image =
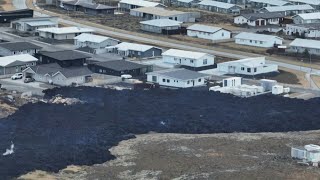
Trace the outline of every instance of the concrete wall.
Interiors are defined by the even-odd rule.
[[[153,81],[153,75],[148,74],[147,77],[147,81],[150,82],[157,83],[162,86],[176,87],[179,88],[186,88],[190,87],[201,86],[205,85],[205,79],[203,78],[188,80],[181,80],[167,77],[159,75],[155,75],[157,80],[155,81]]]
[[[282,44],[282,40],[277,38],[272,39],[274,40],[268,41],[262,40],[258,41],[256,40],[242,39],[236,38],[235,41],[236,44],[240,44],[244,45],[260,47],[267,48],[273,47],[275,43],[280,45]]]
[[[210,33],[198,31],[191,30],[187,30],[187,35],[193,37],[201,38],[204,39],[213,40],[230,39],[231,37],[231,32],[223,29],[221,30],[220,30],[214,33]]]
[[[214,56],[208,55],[202,57],[198,59],[184,58],[172,56],[163,55],[165,56],[162,57],[164,62],[174,64],[187,66],[192,67],[202,67],[207,66],[214,65]]]

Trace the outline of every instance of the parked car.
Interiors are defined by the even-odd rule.
[[[23,73],[17,73],[12,76],[11,77],[12,80],[21,79],[23,78]]]
[[[35,81],[34,78],[30,77],[26,77],[24,80],[24,83],[27,83]]]

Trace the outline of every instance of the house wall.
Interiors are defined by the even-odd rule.
[[[201,5],[199,5],[199,9],[210,11],[215,12],[223,13],[234,14],[234,15],[236,14],[240,14],[240,12],[241,8],[237,6],[234,7],[229,9],[226,9],[213,6]]]
[[[20,51],[12,51],[5,49],[1,47],[0,48],[0,56],[7,56],[14,55],[23,54],[27,54],[34,55],[34,54],[39,52],[39,49],[32,49]]]
[[[150,82],[157,83],[162,86],[167,86],[171,87],[184,88],[192,87],[201,86],[205,85],[205,78],[203,78],[189,80],[181,80],[173,78],[163,76],[159,75],[153,75],[147,74],[147,81]],[[157,78],[157,80],[155,81],[153,81],[153,76],[156,76]],[[200,79],[200,83],[199,80],[199,79]]]
[[[46,38],[59,40],[74,39],[74,37],[75,37],[81,34],[82,33],[77,33],[61,34],[55,34],[48,32],[44,32],[40,31],[39,34],[40,37]]]
[[[306,48],[300,47],[291,46],[287,49],[286,50],[287,52],[296,53],[304,53],[306,49],[307,51],[308,49],[309,54],[318,55],[320,55],[320,46],[319,49],[310,48]]]
[[[196,19],[201,17],[199,12],[190,12],[182,14],[178,14],[171,16],[160,16],[153,14],[144,13],[136,11],[133,9],[134,10],[130,10],[130,15],[140,17],[142,17],[147,20],[158,19],[169,19],[178,21],[183,22],[195,22]]]
[[[92,65],[94,66],[90,66],[90,70],[96,73],[103,74],[111,75],[116,76],[120,76],[124,74],[129,74],[133,76],[134,77],[143,75],[147,72],[151,72],[152,70],[152,66],[141,68],[129,70],[121,71],[117,71],[113,69],[111,69],[104,67],[96,65]]]
[[[300,24],[315,23],[320,23],[320,18],[316,19],[307,19],[305,20],[300,17],[301,16],[296,16],[292,18],[294,19],[293,20],[294,24]]]
[[[182,65],[192,67],[202,67],[207,66],[214,65],[214,56],[208,55],[202,57],[198,59],[184,58],[173,56],[162,55],[164,56],[162,57],[164,62],[174,64]]]
[[[285,30],[284,28],[284,32],[288,35],[296,35],[298,32],[298,35],[302,36],[303,34],[305,37],[314,38],[320,37],[320,29],[311,29],[303,27],[296,26],[293,24],[294,25],[287,24]]]
[[[111,39],[106,40],[100,43],[90,42],[87,41],[83,42],[79,41],[75,39],[74,43],[77,48],[81,47],[85,47],[87,46],[95,49],[104,48],[104,47],[117,45],[119,42],[115,40]]]
[[[299,149],[297,148],[293,148],[292,146],[291,151],[291,156],[292,158],[305,159],[306,157],[306,150]]]
[[[223,29],[218,31],[214,33],[212,33],[204,32],[191,30],[187,30],[187,35],[193,37],[201,38],[204,39],[215,40],[230,39],[231,37],[231,32]]]
[[[71,77],[67,78],[63,76],[63,75],[59,73],[60,74],[55,75],[52,79],[53,84],[61,86],[70,86],[72,83],[81,84],[85,83],[85,76]]]
[[[277,38],[274,38],[273,41],[269,41],[259,40],[261,41],[254,40],[244,39],[236,38],[235,41],[236,44],[239,44],[251,46],[262,47],[266,48],[273,47],[275,43],[276,44],[282,44],[282,40]]]
[[[153,26],[142,24],[140,25],[141,29],[141,30],[155,33],[162,33],[162,31],[163,29],[168,30],[176,30],[180,28],[180,26],[176,26],[162,27]]]

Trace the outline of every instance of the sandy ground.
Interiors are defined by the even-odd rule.
[[[320,76],[316,75],[311,75],[311,77],[315,84],[319,87],[320,87]]]
[[[294,145],[303,145],[307,143],[319,143],[320,131],[311,131],[309,132],[275,133],[268,133],[250,134],[244,133],[222,134],[189,135],[179,134],[152,134],[138,135],[136,139],[129,140],[120,142],[119,145],[109,150],[118,158],[105,163],[92,166],[82,166],[80,169],[75,166],[69,167],[57,173],[47,173],[36,171],[25,176],[21,176],[21,179],[38,179],[42,177],[46,177],[56,179],[130,179],[134,180],[151,179],[173,179],[177,180],[192,179],[312,179],[318,179],[320,172],[318,168],[302,166],[298,165],[290,156],[290,147]]]
[[[15,9],[12,4],[11,0],[1,0],[5,2],[1,5],[1,7],[4,11],[8,11],[13,10]]]

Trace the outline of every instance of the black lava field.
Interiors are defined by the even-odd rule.
[[[221,133],[244,132],[278,132],[311,130],[320,129],[320,99],[316,98],[307,101],[268,95],[246,98],[241,98],[230,95],[206,91],[184,90],[165,90],[131,91],[127,90],[119,91],[99,88],[81,87],[76,88],[69,87],[53,89],[45,91],[47,99],[59,94],[65,97],[75,97],[88,103],[66,106],[61,104],[35,103],[30,103],[23,106],[14,114],[0,121],[0,179],[9,179],[36,169],[56,172],[70,164],[81,165],[90,165],[98,163],[102,163],[114,158],[107,149],[118,144],[122,140],[134,138],[134,134],[141,134],[153,131],[161,133]],[[1,156],[10,145],[12,140],[15,146],[15,153],[5,156]]]

